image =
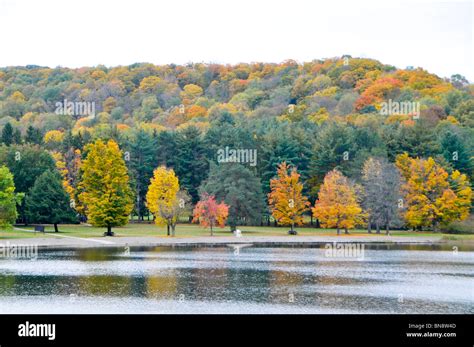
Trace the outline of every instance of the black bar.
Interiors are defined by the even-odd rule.
[[[264,346],[269,346],[274,343],[278,346],[282,345],[297,346],[302,343],[308,343],[312,346],[365,346],[369,345],[384,346],[423,346],[427,345],[448,346],[474,346],[474,320],[472,315],[27,315],[26,315],[0,315],[0,347],[21,346],[67,346],[76,345],[89,346],[100,345],[105,346],[130,344],[131,346],[175,344],[182,346],[188,343],[196,344],[256,346],[259,342]],[[49,340],[47,336],[39,337],[18,337],[20,323],[39,324],[55,324],[55,340]],[[456,336],[428,336],[429,333],[454,334]],[[418,333],[423,336],[407,336],[407,333]]]

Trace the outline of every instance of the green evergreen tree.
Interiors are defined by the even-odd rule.
[[[127,163],[131,173],[132,184],[135,188],[136,203],[135,204],[135,210],[140,220],[143,220],[143,217],[146,212],[146,208],[145,203],[147,190],[150,183],[150,180],[153,175],[153,170],[157,167],[156,156],[155,157],[156,145],[154,139],[150,134],[141,129],[136,132],[134,137],[129,143],[129,153],[130,159]]]
[[[180,185],[183,188],[191,195],[193,203],[197,203],[199,199],[198,189],[204,179],[207,177],[209,165],[206,153],[206,148],[199,129],[193,126],[189,126],[177,134],[176,144],[177,148],[177,155],[175,159],[175,164],[174,169],[179,179]]]
[[[0,162],[8,167],[13,174],[16,188],[19,192],[27,193],[39,176],[47,170],[55,170],[55,164],[51,155],[45,150],[38,146],[26,145],[11,145],[0,157]]]
[[[444,132],[441,136],[440,141],[441,148],[444,159],[451,164],[453,168],[459,171],[468,175],[471,181],[474,177],[474,164],[473,157],[474,153],[468,149],[468,146],[460,134],[451,130],[449,130]]]
[[[38,177],[26,198],[26,217],[29,223],[46,223],[54,225],[55,232],[58,232],[58,224],[76,222],[77,218],[75,213],[70,206],[69,197],[62,184],[61,176],[55,171],[48,170]]]
[[[13,175],[16,189],[19,192],[26,194],[34,184],[35,180],[44,172],[47,170],[55,170],[55,164],[53,159],[47,151],[38,146],[26,145],[11,145],[0,152],[0,164],[6,165],[10,170]],[[20,220],[25,221],[25,200],[23,200],[19,208]]]
[[[31,126],[28,126],[26,135],[25,139],[25,143],[32,144],[42,144],[43,140],[43,136],[40,130],[30,125]]]
[[[308,184],[310,188],[310,196],[314,198],[317,194],[319,188],[322,183],[327,172],[335,169],[339,170],[342,174],[347,176],[349,171],[352,159],[354,159],[357,152],[357,147],[354,138],[354,132],[352,128],[343,124],[331,123],[323,128],[316,136],[312,154],[312,158],[310,166],[310,178]]]
[[[406,126],[401,124],[384,126],[381,129],[383,141],[385,142],[387,148],[387,152],[389,160],[394,161],[397,155],[407,153],[412,157],[423,157],[436,156],[439,152],[439,146],[437,142],[433,127],[428,124],[422,119],[417,119],[414,126]]]
[[[8,146],[11,145],[14,141],[13,133],[14,131],[12,126],[9,122],[7,123],[6,123],[2,131],[2,133],[1,138],[3,143]]]
[[[239,225],[246,225],[252,223],[259,223],[264,212],[265,208],[265,200],[261,188],[261,182],[250,169],[238,163],[223,163],[219,164],[211,163],[209,177],[203,184],[200,189],[201,196],[204,193],[215,196],[218,201],[224,201],[229,207],[229,216],[227,221],[230,226],[232,231]]]
[[[177,152],[176,135],[178,133],[171,131],[162,131],[158,133],[154,132],[153,137],[154,141],[157,145],[156,156],[156,160],[159,165],[163,165],[170,168],[174,168],[176,163]]]
[[[270,192],[270,179],[276,175],[278,165],[283,161],[294,167],[298,168],[299,173],[300,172],[299,168],[302,167],[302,182],[307,178],[307,173],[303,165],[302,166],[303,151],[296,140],[286,133],[279,131],[271,131],[264,136],[262,145],[259,153],[261,154],[259,160],[259,169],[263,185],[262,188],[264,193],[267,194]]]
[[[219,120],[214,122],[211,127],[206,133],[204,140],[208,149],[208,157],[215,160],[217,157],[217,151],[226,147],[237,149],[254,149],[257,147],[256,142],[249,130],[240,125],[236,125],[233,119],[221,117]]]
[[[22,143],[22,139],[21,132],[19,129],[14,129],[13,134],[13,142],[16,144],[20,144]]]

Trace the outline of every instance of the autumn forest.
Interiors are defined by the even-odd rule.
[[[0,122],[1,136],[0,159],[0,223],[6,228],[16,223],[36,224],[40,223],[57,224],[85,222],[108,230],[135,221],[152,221],[167,226],[170,236],[180,232],[177,223],[199,223],[212,233],[215,227],[230,227],[231,231],[242,225],[279,225],[296,234],[296,228],[311,225],[347,233],[356,227],[377,233],[399,230],[463,232],[472,230],[472,183],[474,179],[474,87],[461,75],[441,78],[421,68],[398,68],[370,59],[344,56],[302,63],[289,60],[279,64],[261,63],[226,65],[197,63],[182,65],[155,65],[144,63],[116,67],[52,68],[33,66],[0,68]]]

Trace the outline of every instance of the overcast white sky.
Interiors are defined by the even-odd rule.
[[[370,57],[401,68],[408,66],[422,67],[444,78],[458,72],[474,82],[474,66],[473,23],[474,9],[472,1],[395,0],[391,1],[331,0],[324,1],[306,0],[171,0],[158,1],[132,0],[0,0],[0,66],[36,64],[35,65],[77,67],[103,64],[107,66],[126,65],[138,62],[150,62],[156,64],[198,62],[234,63],[255,61],[278,62],[291,58],[300,62],[349,54],[355,57]]]

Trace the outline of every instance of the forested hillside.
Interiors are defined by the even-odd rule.
[[[81,164],[88,152],[86,145],[100,139],[117,141],[127,166],[134,198],[134,214],[147,215],[146,195],[154,169],[161,165],[174,169],[180,185],[188,192],[192,203],[197,204],[203,192],[212,194],[230,205],[229,218],[233,224],[267,222],[273,210],[266,208],[272,180],[277,174],[277,168],[283,162],[296,169],[306,197],[312,206],[319,197],[322,206],[312,214],[319,219],[327,220],[323,206],[331,203],[317,195],[322,186],[329,197],[330,187],[346,182],[365,212],[338,227],[348,228],[370,221],[370,212],[377,209],[369,203],[381,198],[380,191],[370,191],[376,180],[384,187],[386,176],[370,176],[382,167],[393,177],[401,173],[399,187],[392,201],[399,205],[400,215],[391,217],[399,227],[429,227],[467,218],[466,206],[471,204],[471,193],[463,195],[474,178],[474,86],[459,74],[445,80],[420,68],[397,69],[374,60],[343,57],[299,64],[294,61],[272,64],[260,63],[229,65],[208,64],[168,65],[137,64],[110,68],[103,66],[75,69],[32,66],[0,68],[0,123],[1,135],[0,163],[5,164],[13,174],[16,191],[28,195],[36,180],[44,171],[59,169],[74,209],[81,214],[80,192]],[[430,211],[421,211],[428,202],[420,200],[415,182],[435,180],[430,170],[437,171],[441,181],[433,183],[432,191],[441,190]],[[232,157],[239,165],[230,166],[220,165],[219,154],[231,150],[255,151],[255,161]],[[19,208],[21,221],[27,219],[28,213],[24,200]],[[376,221],[381,225],[392,223],[386,219]],[[252,206],[242,206],[243,201],[251,202]]]

